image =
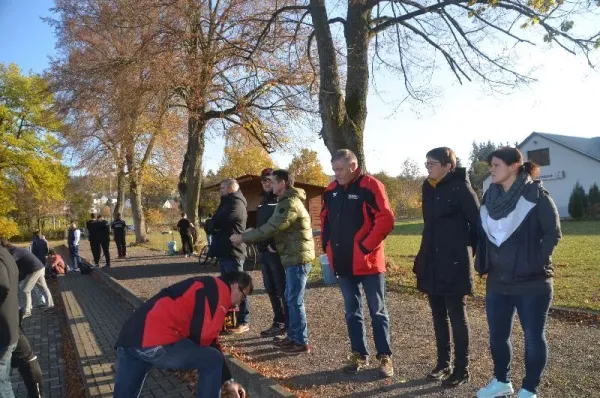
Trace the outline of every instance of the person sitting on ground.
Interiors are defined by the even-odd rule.
[[[218,342],[218,337],[228,310],[237,305],[253,292],[253,284],[251,276],[243,272],[231,272],[218,277],[204,276],[190,278],[165,288],[138,308],[124,323],[115,346],[117,353],[117,371],[113,398],[128,398],[140,396],[146,375],[153,366],[161,369],[198,370],[197,390],[196,397],[201,398],[221,398],[221,392],[228,394],[236,394],[241,398],[246,396],[244,388],[232,379],[231,374]]]
[[[57,275],[61,274],[65,274],[66,266],[62,256],[56,253],[55,249],[50,249],[48,255],[46,265],[47,263],[47,275],[55,279]]]

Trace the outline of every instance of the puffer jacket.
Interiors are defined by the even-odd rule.
[[[284,267],[309,263],[315,258],[315,250],[310,217],[304,205],[306,194],[301,188],[288,188],[279,200],[269,221],[265,224],[256,229],[246,232],[242,236],[245,243],[255,243],[274,238],[276,247]]]

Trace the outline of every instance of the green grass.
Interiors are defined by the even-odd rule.
[[[139,246],[158,251],[165,252],[167,251],[167,242],[174,240],[177,242],[177,250],[181,250],[181,240],[178,231],[169,231],[168,227],[163,229],[157,228],[156,230],[152,231],[147,234],[147,242],[139,244]],[[200,250],[206,243],[206,237],[203,230],[198,230],[198,243],[195,249]],[[132,241],[136,240],[132,231],[128,238]],[[167,232],[171,233],[163,233],[163,231]]]
[[[600,222],[588,221],[562,223],[563,237],[557,248],[553,257],[555,268],[555,288],[553,306],[568,307],[596,310],[600,310],[600,233]],[[412,269],[414,258],[419,249],[421,238],[422,222],[402,222],[396,224],[395,229],[386,241],[386,254],[388,258],[388,283],[391,288],[410,287],[414,288],[416,283]],[[476,295],[481,296],[485,295],[485,281],[476,276]]]

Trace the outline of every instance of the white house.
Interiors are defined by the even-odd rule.
[[[178,204],[176,201],[172,200],[167,200],[163,203],[162,207],[165,209],[176,209],[178,208]]]
[[[569,199],[574,186],[578,180],[587,192],[594,183],[600,184],[600,137],[588,138],[567,136],[534,132],[525,139],[518,147],[526,159],[534,162],[540,166],[540,178],[556,203],[561,218],[569,217],[568,208]],[[483,182],[484,191],[488,188],[492,179],[489,175]]]

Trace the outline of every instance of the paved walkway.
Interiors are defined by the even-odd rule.
[[[74,338],[80,369],[83,375],[86,390],[89,397],[112,397],[114,385],[115,373],[112,367],[116,360],[116,355],[113,346],[118,336],[121,326],[133,310],[121,297],[100,282],[95,280],[89,275],[82,275],[75,273],[71,273],[59,279],[69,329]],[[195,394],[181,381],[171,374],[154,369],[147,377],[141,397],[161,397],[165,398],[186,397],[191,397]]]
[[[38,358],[42,372],[44,381],[43,389],[47,398],[60,398],[66,396],[64,381],[64,363],[62,353],[62,339],[60,323],[60,313],[58,312],[47,314],[43,314],[41,309],[34,309],[31,317],[25,318],[22,324],[25,333],[34,351]],[[16,398],[27,398],[27,392],[19,373],[15,368],[12,372],[11,381]],[[55,286],[55,282],[48,282],[53,295],[59,294]]]

